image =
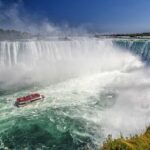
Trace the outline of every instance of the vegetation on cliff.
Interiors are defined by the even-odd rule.
[[[121,137],[117,139],[112,139],[111,136],[108,136],[107,140],[103,143],[103,146],[99,149],[102,150],[150,150],[150,127],[148,127],[144,134],[143,134],[132,136],[129,138],[127,138]]]

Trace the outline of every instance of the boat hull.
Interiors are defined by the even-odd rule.
[[[41,97],[27,101],[23,102],[20,102],[16,101],[14,105],[17,107],[23,107],[31,103],[45,99],[44,98],[42,95]]]

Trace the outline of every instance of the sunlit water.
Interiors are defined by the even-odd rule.
[[[149,124],[150,106],[150,73],[138,56],[136,56],[124,49],[118,48],[113,40],[102,40],[90,38],[73,38],[69,41],[32,41],[0,42],[0,126],[0,147],[11,149],[51,149],[55,150],[60,149],[68,150],[89,148],[90,149],[98,149],[99,145],[104,141],[108,134],[111,134],[115,137],[120,136],[121,132],[124,136],[141,132]],[[32,92],[38,92],[42,94],[46,97],[43,101],[34,103],[22,108],[16,108],[14,105],[16,98]]]

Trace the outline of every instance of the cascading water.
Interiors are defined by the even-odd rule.
[[[119,136],[121,132],[126,135],[133,134],[141,131],[149,122],[150,105],[149,96],[149,90],[150,84],[149,71],[140,60],[141,59],[129,52],[117,47],[113,40],[102,40],[91,38],[83,38],[78,37],[67,41],[37,41],[35,40],[10,42],[6,41],[0,42],[0,104],[0,147],[12,149],[57,149],[72,150],[89,148],[90,149],[97,149],[109,133],[115,136]],[[13,105],[16,98],[34,91],[36,91],[45,95],[45,101],[36,103],[20,109],[17,108]]]
[[[139,40],[135,39],[137,40],[132,40],[128,39],[128,40],[126,39],[122,39],[124,40],[114,40],[114,44],[123,48],[125,48],[129,50],[135,54],[139,55],[142,59],[142,60],[148,62],[146,63],[150,63],[150,41],[148,40]]]

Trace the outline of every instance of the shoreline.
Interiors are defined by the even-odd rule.
[[[150,33],[149,32],[147,33],[136,33],[122,34],[95,34],[94,37],[99,38],[104,38],[102,37],[109,38],[113,38],[128,39],[150,39]]]

